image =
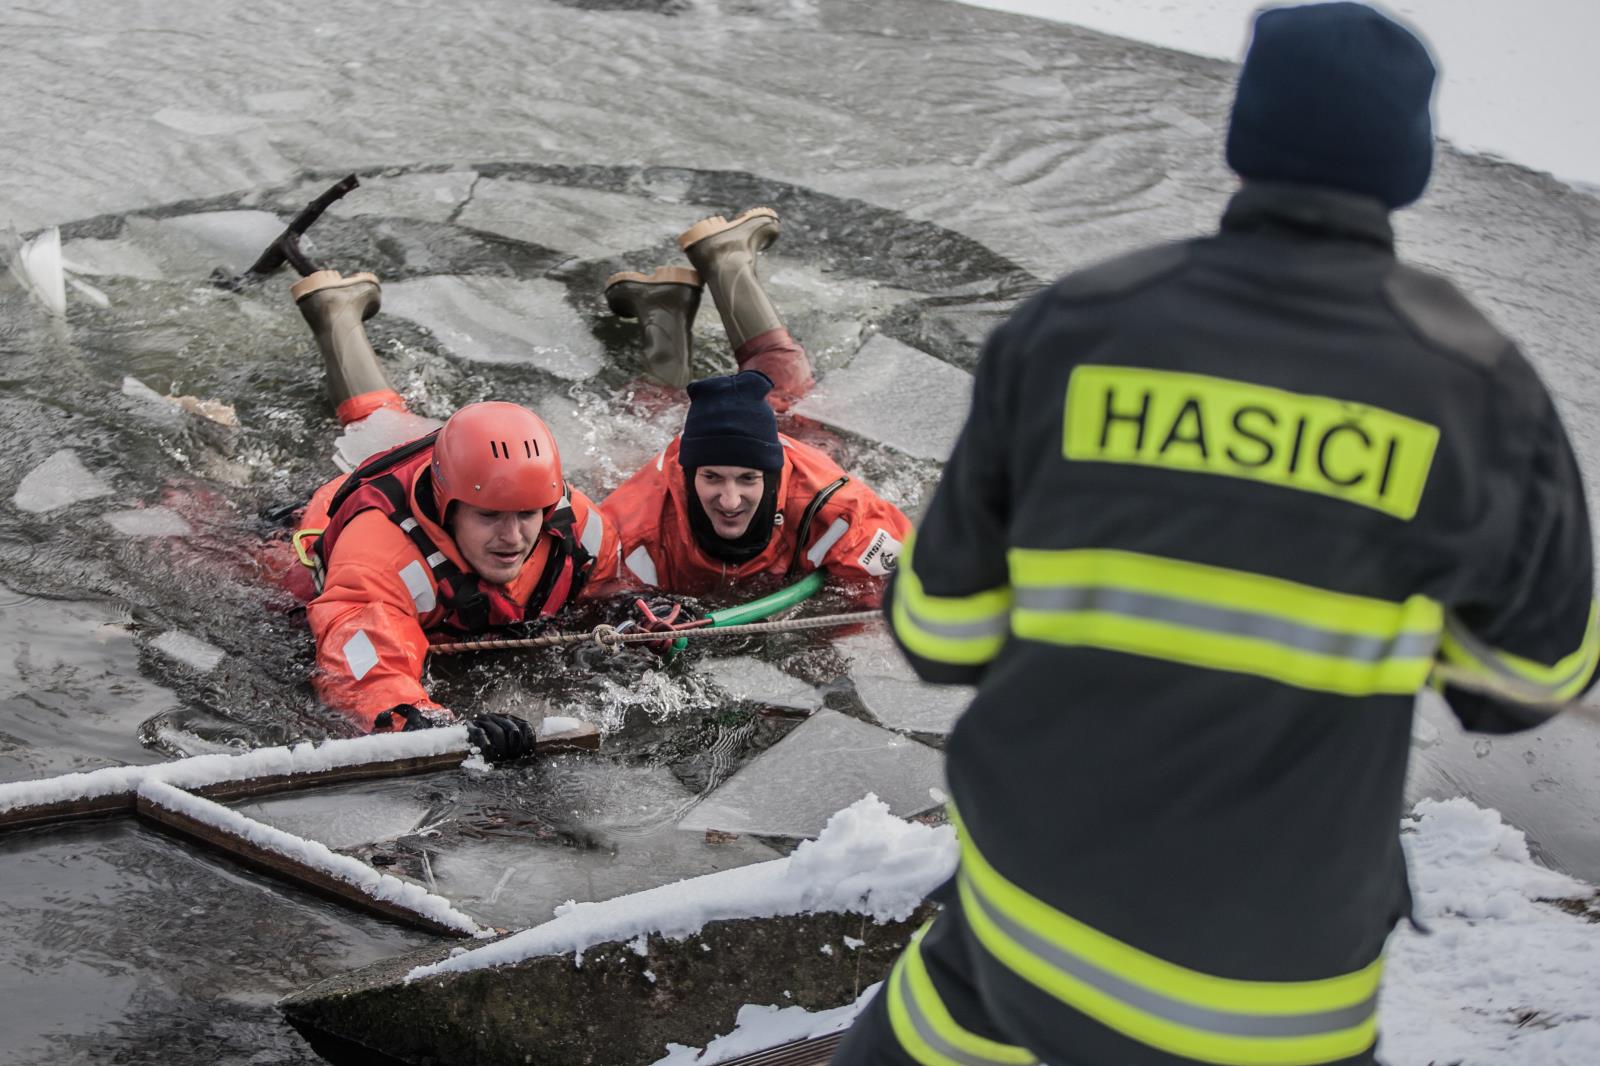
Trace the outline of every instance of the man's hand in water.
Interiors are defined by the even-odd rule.
[[[536,738],[532,727],[522,718],[505,714],[484,713],[474,716],[466,720],[470,742],[479,750],[485,760],[492,762],[511,761],[536,754]]]
[[[469,741],[488,762],[511,761],[535,754],[536,738],[531,726],[519,717],[504,714],[484,713],[465,719]],[[398,731],[411,731],[457,724],[457,720],[450,712],[441,708],[424,709],[403,703],[377,716],[375,727],[379,729],[392,728],[398,718],[403,723]]]

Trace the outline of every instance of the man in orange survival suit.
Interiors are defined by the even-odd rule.
[[[456,715],[433,701],[420,683],[431,632],[466,635],[551,615],[580,594],[598,558],[614,567],[616,548],[595,505],[563,481],[560,454],[546,424],[534,413],[515,404],[483,401],[459,409],[437,432],[373,457],[351,474],[330,481],[313,494],[302,524],[321,533],[314,544],[321,580],[307,616],[317,644],[316,687],[321,698],[371,731],[410,730],[453,722]],[[390,387],[363,333],[362,322],[378,310],[378,279],[367,273],[344,278],[335,271],[317,271],[291,290],[324,352],[331,400],[346,425],[382,407],[404,407]],[[469,719],[475,742],[489,759],[516,758],[534,750],[529,724],[510,715],[482,714]]]
[[[779,433],[767,396],[773,382],[759,370],[690,382],[690,404],[682,434],[602,502],[601,507],[616,539],[621,562],[618,578],[671,593],[702,595],[763,575],[797,576],[820,569],[858,588],[875,603],[885,576],[892,570],[910,525],[903,513],[860,482],[849,479],[825,453]]]

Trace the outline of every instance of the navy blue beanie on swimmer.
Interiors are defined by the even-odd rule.
[[[773,386],[771,380],[759,371],[747,370],[736,374],[707,378],[692,382],[687,386],[690,403],[680,441],[679,462],[684,468],[693,469],[702,466],[737,466],[769,471],[780,470],[784,464],[784,451],[779,439],[774,412],[764,399]]]
[[[1377,198],[1392,210],[1413,202],[1422,194],[1432,169],[1433,139],[1430,105],[1436,70],[1425,45],[1406,28],[1364,4],[1342,2],[1270,9],[1258,15],[1238,83],[1226,145],[1227,164],[1243,178],[1330,187]]]

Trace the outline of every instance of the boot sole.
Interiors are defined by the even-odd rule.
[[[603,288],[608,290],[614,285],[626,282],[634,282],[642,284],[679,284],[698,288],[702,287],[702,281],[697,272],[690,268],[671,266],[664,266],[647,275],[638,272],[626,271],[612,274],[606,279]]]
[[[743,212],[730,221],[719,214],[699,221],[678,236],[677,242],[680,249],[685,251],[692,245],[704,239],[726,231],[752,219],[764,217],[771,218],[775,223],[778,219],[777,211],[768,207],[756,207]]]
[[[329,289],[348,287],[368,282],[379,286],[379,280],[376,275],[369,272],[361,272],[345,277],[334,269],[313,272],[294,284],[289,292],[296,303],[313,293]]]

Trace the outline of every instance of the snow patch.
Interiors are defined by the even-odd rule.
[[[652,1066],[706,1066],[796,1041],[843,1031],[850,1026],[881,986],[881,981],[866,988],[854,1003],[829,1010],[810,1012],[798,1006],[789,1007],[745,1005],[737,1012],[734,1030],[711,1041],[702,1049],[675,1044],[667,1044],[668,1054]]]

